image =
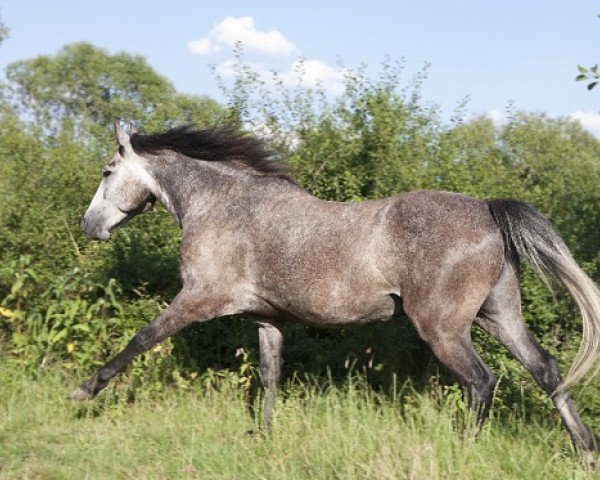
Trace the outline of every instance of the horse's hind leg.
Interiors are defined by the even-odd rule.
[[[455,375],[470,399],[470,407],[477,412],[479,424],[483,423],[488,416],[497,379],[475,350],[471,340],[471,328],[479,305],[467,304],[444,304],[442,309],[439,303],[422,301],[422,296],[418,295],[405,297],[404,307],[420,335],[430,346],[438,360]],[[414,302],[412,298],[420,300]]]
[[[555,358],[542,348],[535,338],[527,328],[521,316],[519,283],[517,274],[513,265],[506,264],[498,281],[490,293],[479,313],[476,323],[492,336],[499,340],[532,375],[537,382],[549,395],[553,394],[562,382],[558,364]],[[551,397],[574,444],[578,447],[583,447],[589,450],[598,449],[598,441],[581,420],[567,392],[560,392]]]
[[[259,329],[260,367],[260,375],[264,390],[263,414],[264,424],[269,432],[271,430],[273,409],[276,395],[277,385],[281,375],[283,337],[281,331],[271,323],[259,322]]]
[[[470,407],[477,412],[477,419],[480,424],[486,420],[491,406],[494,390],[497,380],[495,376],[483,361],[475,350],[471,341],[469,328],[460,334],[434,335],[422,335],[431,347],[438,360],[454,374],[468,394],[470,401]],[[470,327],[471,321],[466,324]]]

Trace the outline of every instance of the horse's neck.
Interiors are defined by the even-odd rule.
[[[152,193],[157,199],[171,214],[178,221],[179,226],[183,228],[186,215],[192,206],[199,201],[198,197],[202,195],[201,189],[202,183],[197,181],[198,177],[197,166],[191,162],[188,162],[192,165],[186,165],[184,160],[176,160],[172,157],[168,159],[162,158],[153,160],[147,163],[147,170],[150,178],[148,185]]]
[[[261,196],[269,195],[269,191],[277,188],[274,183],[261,181],[260,177],[253,175],[238,168],[233,164],[180,159],[176,161],[171,160],[167,162],[153,162],[149,167],[149,175],[155,181],[151,188],[152,192],[173,216],[183,229],[187,218],[196,221],[206,213],[223,207],[235,199],[243,202],[247,196],[250,202],[260,190]],[[272,182],[277,182],[280,189],[288,187],[298,194],[300,189],[308,196],[309,193],[292,184],[287,185],[283,180],[273,178]],[[276,195],[275,191],[271,193]]]

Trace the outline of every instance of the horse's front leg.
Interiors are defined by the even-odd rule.
[[[264,424],[269,432],[271,432],[273,407],[276,395],[277,385],[281,375],[282,355],[283,337],[281,331],[275,326],[269,323],[259,322],[259,329],[260,367],[260,375],[264,391],[263,414]]]
[[[84,400],[92,398],[105,388],[110,380],[125,368],[130,361],[137,355],[146,351],[158,343],[182,329],[195,321],[206,321],[221,315],[227,302],[215,298],[209,299],[193,291],[182,290],[160,316],[136,333],[125,348],[67,397],[71,400]]]

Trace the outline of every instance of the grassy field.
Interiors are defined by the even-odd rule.
[[[279,400],[275,428],[272,437],[246,434],[255,427],[233,387],[201,393],[197,390],[138,396],[135,402],[119,401],[120,390],[111,388],[94,401],[86,404],[71,404],[65,398],[68,388],[74,387],[57,372],[46,373],[35,382],[0,368],[0,478],[5,479],[143,479],[184,478],[207,479],[324,479],[337,478],[360,479],[578,479],[599,477],[579,463],[562,428],[552,420],[547,424],[492,420],[475,439],[472,427],[458,427],[463,417],[456,395],[437,400],[410,391],[402,399],[377,396],[359,384],[350,382],[343,388],[318,389],[308,386],[289,387]]]

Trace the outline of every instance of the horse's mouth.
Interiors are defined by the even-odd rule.
[[[142,204],[134,209],[126,211],[125,209],[120,211],[125,214],[124,218],[123,218],[113,225],[106,230],[106,237],[98,237],[98,239],[105,240],[109,238],[112,231],[120,227],[127,222],[132,218],[138,215],[146,212],[152,209],[156,200],[156,196],[150,195]]]

